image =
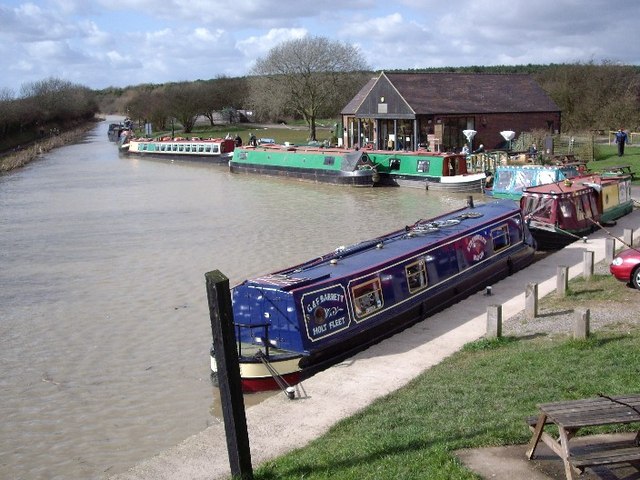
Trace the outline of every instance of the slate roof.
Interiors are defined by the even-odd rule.
[[[341,112],[343,114],[353,114],[363,102],[377,81],[379,77],[377,76],[370,79],[365,85],[352,99],[343,109]]]
[[[383,73],[374,81],[369,81],[343,110],[343,114],[355,113],[369,92],[374,88],[376,81],[383,81],[385,76],[398,92],[417,114],[454,114],[487,113],[542,112],[559,112],[560,108],[555,103],[529,74],[444,73]]]

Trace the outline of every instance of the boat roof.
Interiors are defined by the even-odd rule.
[[[536,170],[534,171],[543,170],[562,170],[562,171],[574,169],[578,166],[577,162],[572,164],[554,165],[528,164],[524,165],[500,165],[496,167],[496,172],[500,171],[513,170]]]
[[[334,251],[293,267],[248,280],[245,284],[284,290],[290,290],[327,279],[345,277],[364,270],[388,264],[430,247],[456,240],[462,236],[519,212],[518,204],[507,200],[495,200],[471,208],[467,207],[427,220],[419,220],[413,224],[379,237],[348,246],[338,248]]]
[[[592,188],[598,189],[605,185],[619,183],[620,181],[630,177],[628,175],[610,176],[604,176],[593,174],[588,175],[584,175],[557,182],[529,187],[523,189],[523,194],[530,194],[534,195],[538,194],[557,195],[576,193]]]

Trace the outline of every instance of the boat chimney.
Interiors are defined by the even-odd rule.
[[[473,196],[468,196],[467,199],[467,206],[470,208],[474,208],[474,205]]]

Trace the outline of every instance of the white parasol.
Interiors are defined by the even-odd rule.
[[[511,131],[501,131],[500,133],[503,137],[505,140],[509,142],[509,150],[511,150],[511,142],[515,136],[515,132]]]

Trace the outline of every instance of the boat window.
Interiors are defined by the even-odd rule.
[[[389,161],[389,169],[392,170],[399,170],[400,168],[401,160],[398,158],[391,158]]]
[[[172,147],[173,152],[174,151],[177,151],[177,147],[178,147],[175,143]]]
[[[206,145],[205,148],[205,152],[211,152],[211,145]]]
[[[590,201],[589,199],[590,195],[585,195],[581,197],[582,204],[582,208],[584,212],[585,217],[589,218],[593,217],[593,213],[592,213]]]
[[[218,144],[214,144],[212,147],[213,147],[213,153],[218,153],[219,151],[219,146]],[[246,158],[246,155],[245,156]]]
[[[334,165],[335,161],[335,158],[332,156],[325,156],[324,159],[324,165]]]
[[[429,161],[427,160],[419,160],[417,163],[417,172],[419,172],[424,173],[429,171]]]
[[[559,205],[560,206],[560,210],[562,214],[565,218],[570,218],[572,215],[572,210],[573,212],[571,201],[569,200],[562,200]]]
[[[417,261],[405,267],[405,272],[408,284],[409,292],[414,293],[428,286],[426,269],[424,259],[421,258]]]
[[[183,150],[184,152],[184,147],[183,145],[179,145],[178,147],[178,151],[182,152]]]
[[[583,205],[581,199],[577,199],[576,203],[575,201],[576,216],[578,220],[584,220],[585,216],[585,211],[584,213]],[[585,198],[584,194],[582,197]]]
[[[503,225],[497,228],[496,228],[491,231],[491,235],[493,244],[493,248],[494,252],[498,251],[509,246],[510,244],[510,240],[509,233],[507,225]]]
[[[383,306],[383,299],[380,280],[381,279],[378,278],[358,285],[352,288],[352,294],[354,301],[355,312],[357,317],[364,317],[382,308]]]
[[[494,183],[494,188],[497,190],[506,190],[510,186],[513,176],[513,172],[509,170],[500,170],[497,175],[497,179]]]
[[[191,151],[191,147],[190,145],[186,145],[185,148],[185,152],[189,152]]]
[[[203,145],[199,145],[198,148],[198,152],[202,152],[204,151],[204,147]]]

